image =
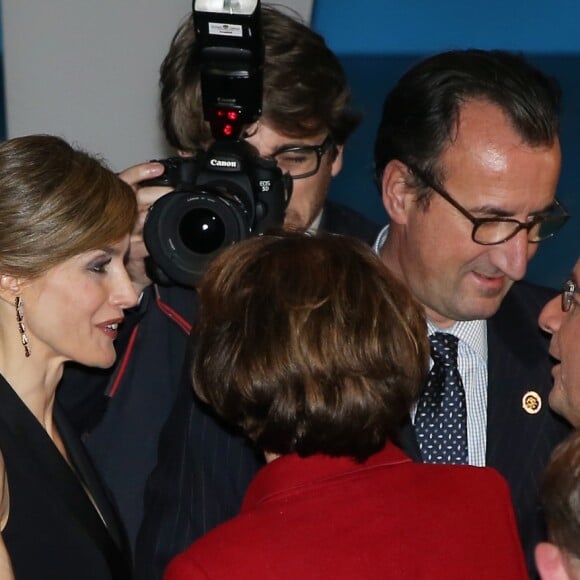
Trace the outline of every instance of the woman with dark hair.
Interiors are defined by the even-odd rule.
[[[245,578],[527,578],[506,483],[493,470],[469,467],[413,464],[393,443],[427,373],[429,356],[426,324],[420,307],[366,245],[342,236],[312,237],[288,233],[251,238],[224,251],[209,269],[200,286],[200,315],[196,329],[193,380],[195,392],[226,420],[238,425],[266,456],[268,462],[250,485],[240,515],[204,536],[169,565],[166,580]]]
[[[87,456],[55,401],[55,392],[67,360],[105,369],[117,358],[113,344],[123,317],[123,309],[136,305],[137,298],[124,264],[137,211],[134,192],[98,160],[53,136],[37,135],[13,139],[0,144],[0,534],[0,569],[3,578],[10,577],[12,566],[16,580],[91,580],[128,579],[131,575],[125,537]]]

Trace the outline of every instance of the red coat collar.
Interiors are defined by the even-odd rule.
[[[280,457],[263,467],[257,474],[248,489],[241,509],[242,513],[254,509],[258,504],[279,498],[284,495],[289,494],[311,484],[331,479],[351,473],[369,470],[380,466],[410,463],[411,459],[393,444],[388,443],[383,450],[373,455],[362,463],[357,463],[354,459],[347,457],[332,457],[320,454],[302,458],[294,453]]]

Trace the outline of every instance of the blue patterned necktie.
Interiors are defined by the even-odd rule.
[[[418,401],[415,418],[415,430],[423,460],[427,463],[468,464],[467,425],[467,416],[464,387],[457,365],[458,339],[454,335],[438,332],[429,337],[433,364],[428,376],[427,384]]]

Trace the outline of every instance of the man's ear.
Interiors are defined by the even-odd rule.
[[[386,166],[384,170],[381,182],[381,188],[383,204],[391,221],[400,224],[406,224],[408,211],[415,200],[415,192],[408,186],[407,182],[409,171],[406,165],[398,160],[391,160]]]
[[[332,162],[331,173],[332,177],[334,177],[340,173],[343,163],[343,155],[344,145],[336,145],[335,152],[335,156]]]
[[[565,556],[557,546],[548,542],[540,542],[535,549],[535,561],[542,580],[571,580],[567,572],[564,560]]]

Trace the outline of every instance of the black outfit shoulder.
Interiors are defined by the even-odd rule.
[[[132,578],[128,544],[82,446],[59,410],[55,408],[55,420],[68,454],[71,465],[66,462],[44,429],[4,379],[0,376],[0,447],[4,460],[9,488],[10,508],[8,523],[2,533],[17,580],[36,580],[40,578],[48,580],[126,580]]]

